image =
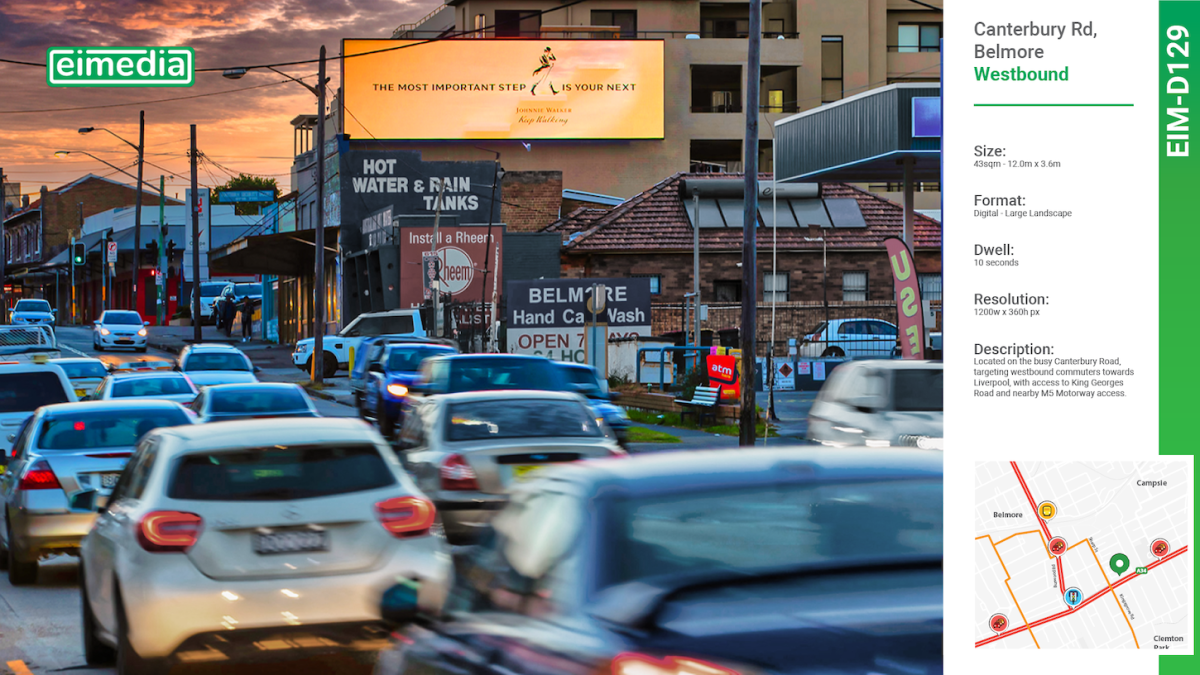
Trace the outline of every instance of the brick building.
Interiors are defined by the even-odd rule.
[[[842,182],[807,186],[811,194],[803,198],[778,198],[774,218],[771,198],[759,198],[758,263],[759,340],[769,340],[771,301],[777,304],[777,346],[786,345],[787,337],[800,337],[826,318],[872,317],[895,322],[894,285],[883,240],[902,235],[903,206]],[[612,209],[577,208],[545,229],[563,235],[562,277],[649,277],[654,295],[653,330],[658,334],[682,329],[684,294],[693,291],[693,201],[684,198],[684,186],[698,186],[703,195],[703,181],[730,181],[728,175],[682,173],[673,175]],[[700,230],[700,302],[710,307],[703,328],[716,331],[736,326],[740,320],[742,223],[741,198],[702,202]],[[914,258],[924,297],[941,306],[941,227],[939,222],[919,214],[915,221]],[[776,271],[772,276],[772,218],[778,222]],[[761,174],[760,186],[770,186],[770,174]]]

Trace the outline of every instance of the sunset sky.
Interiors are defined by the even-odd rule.
[[[218,73],[198,73],[192,88],[61,89],[47,86],[44,68],[0,63],[0,164],[9,182],[21,182],[22,193],[34,195],[43,184],[52,189],[86,174],[109,175],[113,170],[85,156],[53,157],[57,150],[85,150],[120,167],[136,162],[136,151],[101,131],[81,137],[78,127],[105,127],[136,144],[138,111],[146,110],[146,180],[157,184],[159,175],[167,173],[168,195],[181,194],[189,180],[189,123],[198,125],[198,148],[227,170],[274,177],[286,192],[293,146],[290,122],[296,115],[315,112],[316,99],[306,89],[267,70],[253,70],[240,80],[227,80]],[[149,45],[191,46],[195,49],[197,68],[251,66],[316,58],[323,43],[329,56],[337,55],[342,37],[389,37],[396,26],[419,19],[444,0],[3,0],[0,4],[0,58],[44,63],[48,46]],[[67,110],[245,89],[270,84],[245,91],[179,101],[79,110]],[[219,168],[205,167],[198,172],[201,186],[222,184],[230,177]],[[316,83],[316,63],[281,68],[291,75]],[[338,62],[329,62],[331,92],[338,86]],[[120,173],[110,177],[128,182]]]

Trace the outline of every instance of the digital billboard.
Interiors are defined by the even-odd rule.
[[[664,62],[662,40],[618,40],[460,39],[433,41],[344,39],[343,80],[344,131],[354,139],[421,140],[661,139],[664,135]]]

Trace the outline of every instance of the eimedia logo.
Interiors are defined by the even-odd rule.
[[[194,83],[195,63],[194,50],[189,47],[52,47],[47,50],[46,78],[50,87],[191,87]]]

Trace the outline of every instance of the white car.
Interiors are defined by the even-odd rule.
[[[201,323],[215,323],[214,304],[228,284],[228,282],[222,281],[214,281],[200,283],[200,301]]]
[[[81,399],[92,394],[103,380],[109,373],[108,369],[104,362],[98,359],[87,357],[69,357],[53,359],[50,362],[62,368],[74,388],[76,396]]]
[[[286,418],[157,429],[143,438],[108,500],[93,492],[81,492],[72,500],[75,508],[100,511],[94,527],[82,542],[80,579],[85,659],[94,666],[116,659],[121,673],[163,672],[174,663],[231,661],[264,656],[263,644],[286,645],[273,653],[280,658],[297,659],[309,648],[374,651],[387,646],[389,631],[381,622],[380,597],[399,579],[419,580],[418,605],[434,613],[441,608],[451,576],[451,556],[445,538],[435,535],[436,513],[432,503],[418,490],[382,437],[359,420]]]
[[[198,389],[184,373],[170,371],[137,371],[111,373],[87,399],[98,401],[120,399],[151,399],[171,401],[184,405],[190,405],[197,397]]]
[[[863,360],[844,363],[836,367],[820,391],[809,413],[807,437],[824,445],[840,446],[865,445],[872,447],[884,447],[900,445],[940,449],[943,439],[943,367],[940,361],[896,360]]]
[[[185,347],[180,353],[178,359],[178,370],[182,372],[198,387],[221,384],[253,383],[258,382],[255,372],[257,370],[243,352],[230,345],[210,343],[202,343]]]
[[[10,363],[0,364],[0,453],[6,457],[23,422],[31,416],[37,408],[46,405],[79,401],[74,388],[62,368],[47,361],[43,363]]]
[[[25,324],[45,324],[54,326],[56,317],[56,312],[45,299],[22,299],[17,302],[12,311],[11,323],[16,325]]]
[[[354,356],[365,338],[385,335],[399,337],[425,337],[425,332],[418,309],[407,309],[361,314],[337,334],[323,337],[324,358],[323,363],[325,377],[333,377],[339,369],[350,369],[354,361]],[[305,338],[297,342],[292,355],[293,363],[300,369],[310,373],[314,338]]]
[[[99,319],[93,322],[93,345],[96,351],[119,347],[134,349],[144,353],[147,349],[148,332],[146,327],[150,324],[143,320],[138,312],[130,310],[105,310]]]
[[[801,358],[889,358],[897,354],[898,328],[892,323],[878,319],[862,318],[836,319],[821,323],[810,333],[805,335],[798,351]]]

